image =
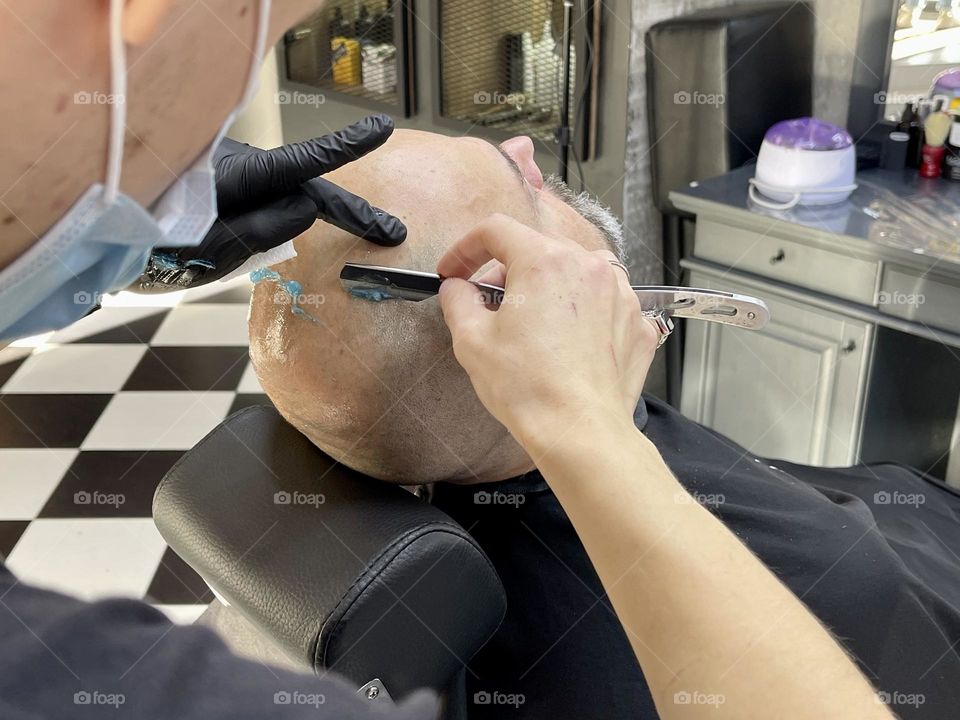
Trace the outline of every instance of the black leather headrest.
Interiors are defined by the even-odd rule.
[[[330,669],[360,684],[379,677],[395,699],[420,686],[442,691],[502,621],[506,606],[504,590],[490,562],[468,533],[442,512],[403,489],[356,474],[327,457],[269,407],[251,407],[228,418],[182,458],[160,483],[154,499],[154,519],[164,539],[223,597],[301,663],[318,671]]]

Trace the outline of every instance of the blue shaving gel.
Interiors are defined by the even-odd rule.
[[[164,253],[155,253],[152,258],[152,262],[157,266],[165,270],[175,270],[180,269],[180,264],[178,259],[172,255]]]
[[[193,267],[200,267],[208,269],[213,269],[217,266],[211,261],[200,259],[196,259],[190,260],[184,263],[174,255],[167,253],[155,253],[152,258],[153,265],[164,270],[178,270]]]
[[[319,320],[304,310],[299,304],[299,299],[303,294],[303,289],[302,284],[294,280],[285,280],[275,271],[268,268],[261,268],[250,273],[249,277],[252,283],[258,283],[264,281],[270,281],[275,283],[290,299],[291,310],[293,314],[316,323],[320,324]]]
[[[215,269],[215,264],[211,261],[200,259],[193,259],[195,260],[190,260],[185,263],[183,267],[188,267],[197,266],[209,269]]]
[[[375,302],[379,302],[387,300],[397,299],[388,291],[381,288],[371,287],[351,287],[348,291],[351,296],[364,300]]]

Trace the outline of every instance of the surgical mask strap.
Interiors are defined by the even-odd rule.
[[[113,203],[118,196],[121,176],[127,113],[127,84],[128,80],[126,50],[122,30],[122,23],[125,0],[111,0],[109,18],[109,45],[111,82],[110,114],[107,163],[105,177],[104,203],[108,205]],[[270,0],[259,0],[257,26],[251,62],[246,85],[239,107],[245,107],[257,90],[257,84],[252,81],[253,75],[258,72],[263,59],[269,26]]]
[[[259,72],[263,61],[267,36],[269,28],[269,17],[271,4],[270,0],[258,0],[258,24],[254,41],[253,54],[245,91],[237,108],[243,109],[249,103],[258,88],[258,83],[253,82],[254,75]]]
[[[122,32],[122,21],[125,2],[121,0],[111,0],[109,22],[110,63],[111,79],[110,118],[107,163],[105,178],[104,203],[108,205],[112,204],[118,196],[123,157],[123,150],[126,122],[126,107],[127,73],[125,45]]]

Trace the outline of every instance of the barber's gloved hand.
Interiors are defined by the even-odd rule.
[[[214,160],[219,217],[199,246],[184,248],[155,248],[149,266],[138,283],[141,290],[181,289],[199,286],[224,277],[239,267],[252,255],[266,251],[298,236],[320,219],[378,245],[395,246],[406,240],[406,228],[399,219],[370,205],[363,199],[324,179],[320,176],[361,157],[383,144],[393,132],[394,122],[388,115],[379,114],[370,116],[338,132],[303,142],[285,145],[272,150],[263,150],[225,138],[215,151]]]
[[[444,278],[439,295],[444,318],[451,332],[455,356],[467,372],[480,400],[523,446],[538,433],[562,432],[586,418],[611,417],[630,424],[660,337],[652,322],[643,316],[639,301],[624,272],[610,263],[617,258],[608,250],[589,251],[573,241],[548,237],[511,218],[497,214],[481,223],[450,247],[438,262],[437,271]],[[505,287],[504,299],[496,310],[487,307],[479,290],[466,280],[493,259],[500,264],[480,280]]]

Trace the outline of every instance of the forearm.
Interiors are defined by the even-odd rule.
[[[0,564],[0,638],[0,704],[7,718],[60,718],[218,720],[249,718],[300,720],[347,717],[367,720],[436,718],[436,704],[428,692],[411,695],[391,714],[384,714],[356,693],[356,687],[331,673],[322,678],[236,657],[211,630],[198,626],[173,626],[156,610],[142,603],[119,599],[89,603],[21,583]]]
[[[630,424],[609,422],[598,415],[585,417],[573,428],[569,424],[554,433],[543,427],[521,439],[572,521],[633,645],[662,718],[695,717],[710,709],[712,717],[748,718],[755,717],[827,718],[836,717],[890,718],[887,708],[875,701],[872,688],[830,635],[808,611],[723,524],[691,498],[672,475],[651,443]]]

